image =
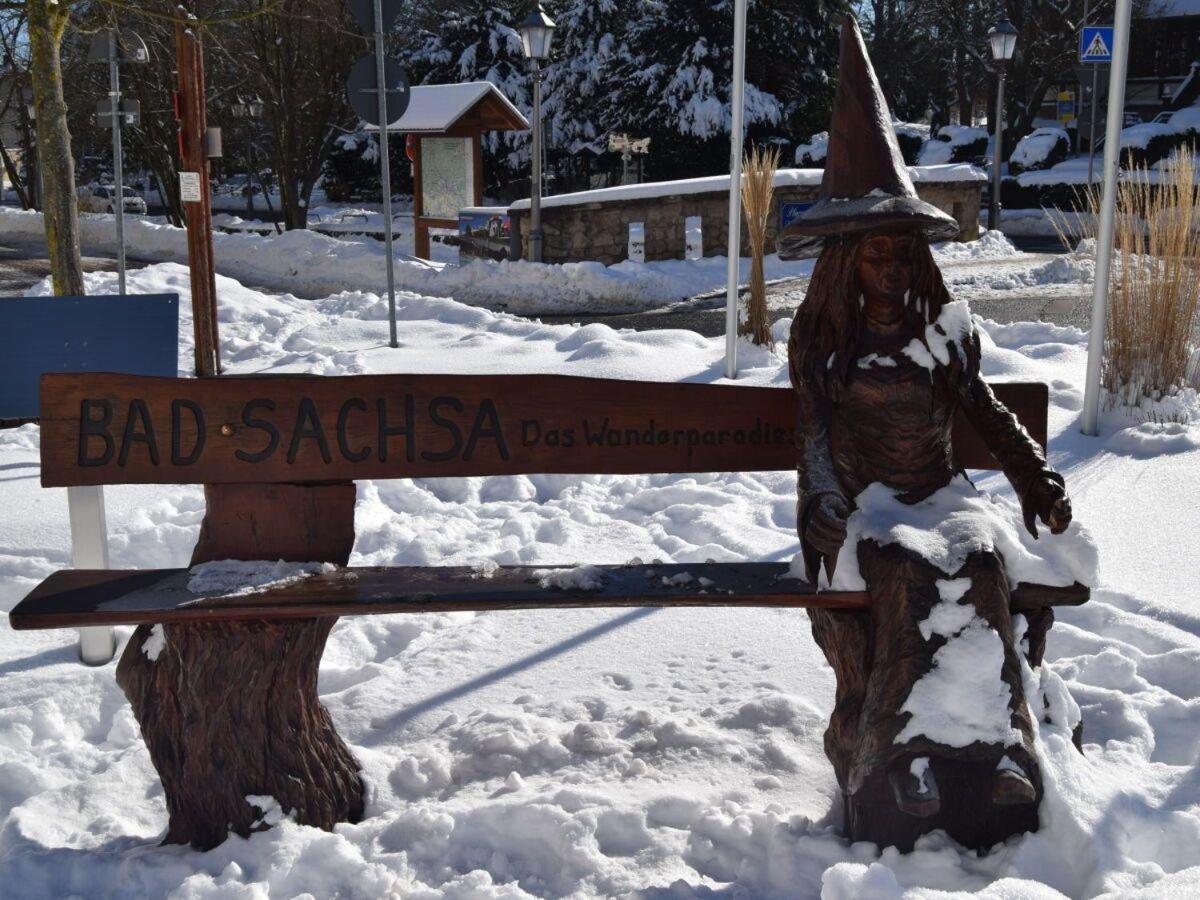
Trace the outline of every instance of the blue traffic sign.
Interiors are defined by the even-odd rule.
[[[1113,26],[1091,26],[1082,28],[1080,35],[1079,58],[1081,63],[1110,63],[1112,59],[1113,35]]]
[[[0,297],[0,416],[4,419],[22,419],[38,417],[40,375],[47,373],[99,371],[141,375],[178,376],[178,296],[174,294],[147,294],[143,295],[97,295],[81,297]]]

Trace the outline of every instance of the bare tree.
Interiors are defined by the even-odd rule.
[[[30,71],[36,115],[36,129],[44,222],[54,291],[62,296],[83,295],[84,287],[80,248],[78,215],[74,184],[74,165],[61,70],[60,46],[70,18],[70,4],[57,0],[25,0],[30,61]]]
[[[244,90],[260,95],[264,104],[263,123],[267,137],[267,150],[276,174],[285,226],[290,229],[306,227],[310,197],[332,143],[353,121],[346,98],[347,74],[355,59],[369,48],[350,17],[344,0],[284,0],[280,3],[247,0],[242,5],[247,12],[258,12],[253,18],[210,32],[225,58],[222,64],[239,73]]]

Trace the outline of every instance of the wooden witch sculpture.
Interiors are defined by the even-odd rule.
[[[961,408],[1000,462],[1022,505],[1013,525],[1037,536],[1036,518],[1057,535],[1067,528],[1072,514],[1062,477],[1048,468],[1042,451],[979,376],[980,345],[964,303],[952,303],[928,244],[957,235],[955,219],[917,197],[899,151],[888,110],[853,16],[842,29],[840,71],[820,200],[780,237],[781,254],[794,257],[818,242],[822,245],[805,299],[795,315],[789,345],[790,375],[798,397],[798,529],[809,581],[833,578],[837,566],[857,568],[873,601],[870,611],[809,610],[814,636],[837,675],[836,705],[824,742],[844,798],[848,837],[910,849],[918,836],[939,827],[965,845],[984,849],[1012,834],[1035,829],[1042,788],[1009,603],[1009,577],[994,544],[981,540],[950,575],[905,542],[857,537],[845,548],[850,513],[887,495],[900,518],[918,504],[948,509],[960,529],[978,495],[952,460],[950,425]],[[951,633],[938,623],[976,621],[982,639],[1003,644],[990,727],[986,715],[964,715],[936,691],[915,686],[935,668],[934,655]],[[1030,615],[1022,644],[1032,665],[1038,666],[1052,613]]]

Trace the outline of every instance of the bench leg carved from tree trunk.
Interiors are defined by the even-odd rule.
[[[364,787],[358,765],[317,697],[317,674],[325,643],[336,618],[162,625],[161,639],[149,626],[139,626],[126,647],[116,677],[130,701],[164,788],[170,820],[165,841],[208,849],[222,842],[230,831],[244,836],[268,826],[263,809],[246,801],[248,796],[273,796],[282,811],[301,823],[327,829],[342,821],[357,822],[364,812]],[[354,485],[350,482],[327,485],[254,485],[206,486],[207,511],[192,563],[228,559],[347,562],[353,542]]]

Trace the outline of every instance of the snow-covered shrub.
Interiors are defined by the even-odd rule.
[[[1009,172],[1012,174],[1049,168],[1065,159],[1070,151],[1070,139],[1065,129],[1053,127],[1036,129],[1018,142],[1009,160]]]
[[[1186,135],[1182,134],[1171,125],[1164,123],[1143,123],[1125,128],[1121,131],[1120,142],[1122,167],[1132,169],[1153,164],[1166,157],[1175,149],[1186,141]]]
[[[894,121],[893,124],[900,150],[906,165],[916,165],[923,145],[930,138],[930,129],[928,125],[917,123],[909,123]]]
[[[1155,176],[1145,167],[1129,174],[1119,185],[1115,245],[1118,255],[1109,293],[1108,328],[1105,335],[1104,386],[1115,402],[1137,409],[1146,397],[1155,402],[1187,386],[1190,373],[1192,329],[1200,306],[1200,268],[1194,263],[1200,256],[1200,191],[1191,154],[1178,154]]]
[[[1200,106],[1191,106],[1179,110],[1173,113],[1167,124],[1178,133],[1195,137],[1200,131]]]
[[[948,125],[939,129],[937,137],[925,142],[918,157],[918,165],[932,165],[962,162],[970,162],[987,153],[988,133],[983,129],[968,126]]]
[[[828,132],[821,132],[811,136],[807,143],[800,144],[795,148],[794,159],[797,166],[803,168],[824,168],[829,136]]]

